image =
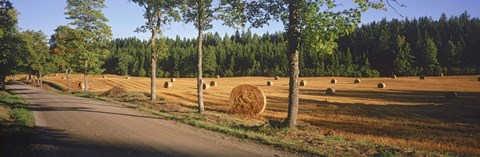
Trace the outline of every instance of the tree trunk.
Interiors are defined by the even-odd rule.
[[[67,69],[66,70],[67,85],[68,86],[67,89],[68,87],[68,92],[71,92],[71,84],[70,77],[71,69],[69,68]]]
[[[40,87],[44,86],[43,85],[43,80],[42,73],[43,72],[39,71],[39,75],[38,82]]]
[[[0,81],[1,87],[1,91],[5,91],[5,87],[6,77],[5,75],[0,75]]]
[[[85,62],[84,78],[84,91],[87,92],[88,90],[88,62]]]
[[[153,30],[152,35],[150,39],[150,43],[151,57],[151,99],[152,101],[156,100],[156,54],[155,45],[156,37],[158,34],[158,30]]]
[[[298,87],[299,65],[298,56],[299,54],[298,47],[299,31],[297,27],[298,23],[298,1],[294,0],[289,2],[289,7],[288,5],[289,13],[289,20],[287,36],[288,36],[288,50],[287,50],[289,74],[290,81],[289,82],[289,89],[288,112],[288,116],[286,120],[288,128],[295,128],[296,124],[298,112],[298,105],[299,101],[298,96]]]
[[[198,112],[200,113],[204,111],[203,95],[203,91],[202,84],[203,86],[202,73],[202,59],[203,55],[202,54],[203,34],[203,19],[204,5],[202,0],[199,0],[198,23],[198,43],[197,47],[198,53],[198,74],[197,81],[198,101]]]

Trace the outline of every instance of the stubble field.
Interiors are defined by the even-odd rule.
[[[330,130],[345,138],[372,141],[376,143],[407,148],[412,147],[431,150],[456,152],[463,154],[480,155],[480,82],[478,76],[461,76],[429,77],[425,80],[421,80],[417,77],[400,77],[396,79],[386,78],[361,78],[361,84],[353,84],[355,78],[335,77],[339,82],[331,85],[330,80],[334,77],[306,77],[300,79],[308,81],[307,85],[299,88],[300,100],[299,120],[307,123],[320,130]],[[218,86],[210,88],[204,91],[205,109],[224,112],[228,109],[230,92],[236,86],[242,84],[250,84],[258,87],[263,90],[267,98],[267,108],[260,118],[269,119],[282,119],[287,116],[288,92],[288,78],[281,78],[275,81],[273,77],[234,77],[230,78],[204,78],[205,82],[216,81]],[[170,78],[157,78],[157,85],[158,97],[162,98],[168,102],[194,108],[197,100],[196,78],[176,78],[172,88],[163,88],[163,83],[170,80]],[[103,92],[117,86],[122,87],[130,91],[150,92],[150,78],[144,77],[132,77],[126,80],[124,76],[108,75],[90,76],[89,89],[94,92]],[[83,74],[72,75],[72,85],[74,90],[79,90],[78,83],[83,80]],[[46,80],[60,84],[66,87],[66,79],[61,79],[62,75],[55,76],[51,75]],[[449,100],[444,97],[446,91],[454,91],[458,93],[458,99]],[[328,88],[334,88],[338,93],[333,96],[327,96],[324,91]],[[379,82],[385,83],[387,88],[383,89],[376,88]],[[267,86],[267,81],[273,81],[273,86]]]

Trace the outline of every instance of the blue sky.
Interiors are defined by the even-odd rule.
[[[41,30],[49,36],[53,33],[55,28],[60,25],[65,25],[69,23],[65,18],[64,12],[65,12],[66,1],[62,0],[10,0],[14,3],[14,7],[20,12],[19,19],[19,27],[23,30],[31,29],[32,30]],[[480,0],[397,0],[408,7],[396,7],[401,14],[411,19],[418,17],[427,16],[437,19],[440,17],[441,13],[445,13],[448,17],[459,15],[467,10],[472,17],[480,17]],[[109,19],[108,25],[112,27],[113,38],[133,37],[134,36],[143,39],[148,39],[149,33],[139,33],[133,32],[136,28],[144,24],[145,21],[143,17],[141,8],[135,4],[125,0],[106,0],[107,7],[103,11],[104,15]],[[192,38],[196,37],[197,32],[191,23],[187,24],[179,22],[173,24],[164,30],[164,35],[173,38],[178,35],[181,37]],[[388,11],[376,10],[370,10],[362,15],[362,23],[368,23],[380,20],[384,18],[389,19],[395,18],[402,19],[399,15],[389,8]],[[258,29],[252,29],[252,32],[259,34],[270,32],[282,31],[284,27],[281,23],[277,23],[273,22],[270,26]],[[208,32],[213,32],[217,31],[222,36],[226,33],[233,34],[236,30],[222,26],[220,22],[216,21],[213,28]],[[351,0],[337,0],[347,6],[351,5]]]

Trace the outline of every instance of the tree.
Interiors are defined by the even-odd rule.
[[[26,58],[28,73],[32,72],[38,76],[38,85],[41,86],[43,85],[43,81],[42,77],[45,72],[50,70],[50,66],[47,64],[51,64],[51,58],[46,35],[41,31],[36,31],[28,30],[21,33],[21,39],[23,40],[25,48],[24,50],[26,54]]]
[[[69,93],[71,90],[71,86],[70,75],[73,71],[79,67],[81,63],[78,59],[80,52],[86,51],[83,41],[84,35],[85,37],[86,32],[82,30],[69,28],[68,26],[59,26],[55,29],[55,33],[51,37],[50,42],[50,46],[52,50],[53,54],[53,59],[55,62],[65,73],[67,81],[67,86]]]
[[[340,11],[336,11],[338,5],[332,0],[319,1],[307,0],[301,1],[267,0],[249,2],[249,20],[254,27],[259,27],[268,22],[272,17],[283,22],[286,27],[288,44],[287,49],[289,84],[288,116],[286,120],[287,126],[291,128],[295,127],[298,113],[298,95],[299,59],[299,40],[308,44],[321,53],[332,53],[337,46],[335,40],[341,36],[351,33],[360,21],[362,11],[366,11],[369,7],[378,8],[383,8],[383,1],[376,3],[370,3],[366,1],[353,1],[357,4],[357,8],[347,9]]]
[[[18,64],[18,55],[13,55],[20,52],[18,45],[20,44],[19,39],[17,36],[17,19],[18,13],[13,7],[9,0],[0,0],[0,59],[0,89],[3,90],[5,89],[4,85],[6,76],[13,73],[15,68]]]
[[[151,99],[152,101],[156,99],[156,70],[157,64],[156,60],[161,57],[165,57],[165,43],[163,40],[160,45],[156,45],[157,36],[161,36],[161,29],[173,21],[180,21],[180,16],[177,9],[179,5],[178,1],[170,0],[130,0],[137,4],[144,9],[143,17],[147,20],[145,24],[136,30],[140,32],[145,32],[148,30],[152,33],[149,42],[149,47],[151,54]]]
[[[67,15],[67,19],[73,20],[70,25],[76,26],[76,29],[82,30],[84,36],[78,41],[79,47],[85,47],[85,49],[79,49],[75,52],[78,53],[78,59],[83,66],[77,70],[81,71],[84,75],[84,79],[85,91],[88,91],[88,74],[93,73],[100,73],[104,70],[100,68],[103,62],[102,60],[106,57],[109,52],[106,46],[109,41],[112,34],[110,27],[105,23],[109,21],[100,10],[105,7],[105,0],[97,0],[93,1],[89,0],[67,0],[66,12],[64,13]]]
[[[412,75],[412,65],[414,61],[414,57],[410,53],[410,44],[405,41],[405,37],[403,36],[398,35],[396,39],[396,43],[395,53],[394,66],[393,72],[397,75],[405,76],[406,75]]]
[[[198,110],[200,113],[204,111],[203,97],[202,86],[203,82],[202,77],[203,77],[202,62],[203,56],[202,52],[203,46],[203,33],[204,31],[212,28],[211,22],[215,19],[223,20],[225,25],[235,27],[238,25],[243,25],[246,19],[243,13],[245,5],[239,0],[221,0],[215,7],[212,0],[186,0],[185,5],[182,10],[184,11],[183,17],[186,23],[193,22],[198,31],[197,46],[198,61],[197,64],[198,69],[197,78],[197,84],[198,106]]]

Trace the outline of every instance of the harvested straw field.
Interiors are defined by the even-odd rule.
[[[480,95],[480,83],[477,76],[431,76],[427,79],[421,81],[418,77],[378,78],[361,78],[362,84],[354,84],[355,78],[349,78],[335,77],[337,84],[330,84],[332,77],[302,77],[301,79],[309,82],[309,86],[299,86],[300,99],[299,120],[311,124],[317,130],[332,130],[338,135],[350,139],[359,139],[392,146],[408,147],[471,154],[480,157]],[[271,77],[238,77],[220,79],[214,78],[204,78],[204,83],[214,80],[220,84],[212,90],[204,90],[204,97],[206,110],[228,112],[230,95],[233,88],[241,84],[249,84],[260,88],[266,96],[268,106],[258,118],[271,119],[283,119],[287,116],[288,92],[288,78],[281,78],[275,81],[275,86],[267,87],[266,82],[272,79]],[[197,85],[196,78],[177,78],[174,86],[169,89],[163,88],[160,83],[168,82],[171,78],[158,78],[157,86],[158,97],[169,102],[192,108],[196,107],[197,98],[196,91]],[[127,79],[123,76],[107,75],[107,80],[98,75],[90,77],[89,90],[96,92],[104,92],[114,87],[121,87],[129,91],[150,92],[150,78],[144,77],[134,77]],[[67,81],[60,75],[46,80],[60,84],[66,87]],[[445,99],[445,93],[451,91],[459,95],[456,99]],[[82,75],[72,75],[72,84],[77,84],[83,79]],[[336,91],[336,95],[325,95],[325,89],[333,87]],[[379,81],[388,85],[383,89],[376,88]]]

